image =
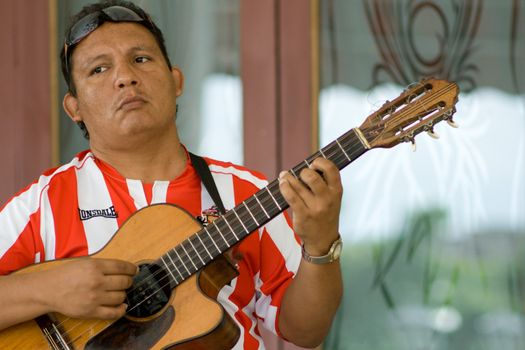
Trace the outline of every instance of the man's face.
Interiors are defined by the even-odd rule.
[[[72,73],[77,93],[77,98],[69,94],[64,97],[64,107],[74,121],[84,121],[90,134],[91,147],[107,148],[111,149],[125,147],[124,140],[131,141],[135,138],[142,141],[157,137],[171,128],[175,128],[174,120],[176,111],[176,97],[182,93],[182,74],[176,69],[170,70],[152,34],[142,25],[134,23],[104,23],[104,24],[79,43],[72,54],[73,69]]]

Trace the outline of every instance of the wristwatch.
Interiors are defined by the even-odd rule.
[[[320,256],[312,256],[305,250],[304,243],[302,245],[302,257],[307,261],[314,264],[325,264],[333,262],[339,259],[342,250],[343,242],[340,234],[337,239],[333,242],[327,254]]]

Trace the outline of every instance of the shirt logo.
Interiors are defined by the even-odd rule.
[[[197,216],[197,220],[204,226],[206,227],[208,224],[212,222],[220,216],[220,214],[217,207],[216,206],[212,206],[211,208],[201,211],[201,215]]]
[[[118,214],[115,210],[114,206],[104,209],[98,209],[86,210],[78,208],[79,212],[80,220],[83,221],[88,220],[95,217],[114,218],[118,218]]]

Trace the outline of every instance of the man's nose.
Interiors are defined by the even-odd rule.
[[[124,65],[119,66],[116,72],[116,78],[115,83],[116,87],[121,88],[128,86],[134,86],[139,84],[139,78],[134,70],[131,66],[127,64],[122,64]]]

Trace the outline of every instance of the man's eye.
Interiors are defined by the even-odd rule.
[[[140,57],[136,57],[135,60],[138,63],[144,63],[150,61],[150,58],[148,57],[142,56],[138,56]]]
[[[108,69],[107,68],[102,66],[98,66],[94,68],[91,72],[92,75],[97,74],[104,72],[104,71]]]

